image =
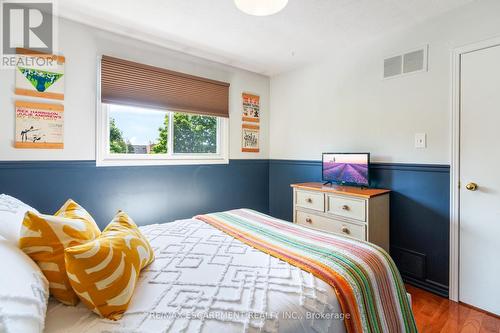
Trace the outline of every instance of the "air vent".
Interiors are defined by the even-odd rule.
[[[407,249],[395,246],[391,246],[391,250],[390,253],[400,271],[403,275],[407,275],[419,279],[426,279],[426,255],[424,254]]]
[[[411,50],[398,55],[392,56],[384,59],[384,65],[383,78],[391,78],[414,73],[420,72],[427,71],[428,45],[420,48]]]
[[[392,77],[394,76],[401,75],[402,73],[402,65],[403,61],[402,60],[402,56],[395,56],[397,57],[392,57],[384,60],[384,78]]]

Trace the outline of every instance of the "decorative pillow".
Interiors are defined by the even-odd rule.
[[[133,221],[126,213],[119,211],[112,221],[104,230],[99,238],[86,244],[67,248],[65,254],[66,268],[72,287],[85,305],[102,317],[114,320],[120,319],[130,303],[140,271],[154,260],[154,253],[148,241]]]
[[[43,331],[49,294],[48,287],[48,282],[36,264],[14,244],[4,238],[0,237],[0,255],[2,266],[0,277],[0,332],[11,332],[38,333]]]
[[[19,244],[20,248],[37,263],[49,282],[50,294],[63,303],[69,305],[75,305],[79,302],[79,298],[72,289],[66,273],[64,258],[64,249],[73,246],[83,244],[96,238],[100,235],[100,231],[94,220],[87,211],[72,200],[68,200],[54,216],[40,214],[32,212],[26,213],[22,226]]]
[[[38,212],[35,209],[27,205],[19,200],[15,198],[5,194],[0,194],[0,235],[7,240],[13,242],[16,246],[19,241],[21,227],[25,213],[28,211]]]

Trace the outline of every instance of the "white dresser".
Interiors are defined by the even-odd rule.
[[[383,248],[389,253],[389,190],[379,189],[366,189],[354,187],[324,185],[320,183],[302,183],[290,185],[293,189],[293,222],[308,227],[371,242]]]

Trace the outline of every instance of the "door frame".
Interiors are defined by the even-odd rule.
[[[493,38],[470,44],[457,48],[452,51],[452,74],[451,105],[451,154],[450,177],[450,256],[449,279],[449,299],[458,302],[459,300],[459,266],[460,262],[459,258],[460,244],[460,129],[461,99],[460,89],[461,69],[461,59],[462,55],[472,52],[500,45],[500,37]]]

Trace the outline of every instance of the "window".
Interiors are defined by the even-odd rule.
[[[167,111],[161,110],[112,104],[102,104],[103,119],[107,126],[104,126],[103,141],[104,154],[102,156],[100,165],[133,165],[184,164],[227,163],[222,144],[227,120],[219,117]]]
[[[228,163],[228,84],[178,73],[108,57],[103,57],[101,65],[101,102],[98,108],[97,155],[97,165],[102,166],[182,164],[203,164]]]

